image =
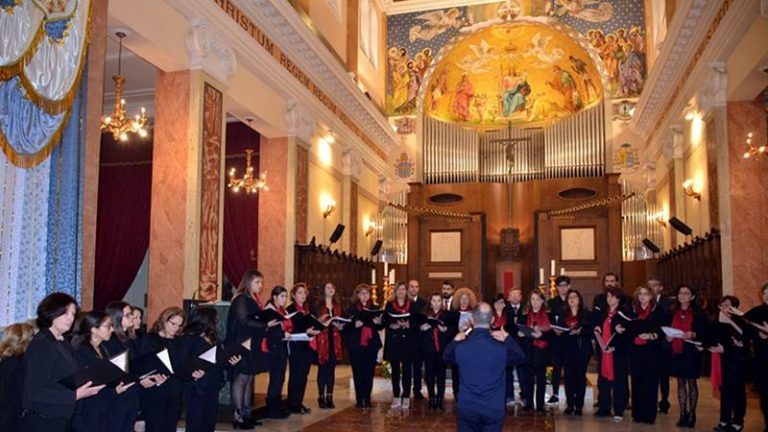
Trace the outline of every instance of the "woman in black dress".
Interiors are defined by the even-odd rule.
[[[244,274],[232,301],[227,319],[225,344],[229,345],[243,342],[250,338],[252,349],[243,355],[241,361],[236,365],[228,370],[228,374],[231,381],[231,399],[233,407],[233,428],[238,429],[250,429],[261,423],[252,419],[252,404],[254,375],[267,371],[266,357],[260,348],[267,324],[253,317],[257,312],[263,309],[260,294],[263,288],[263,275],[255,270],[250,270]]]
[[[359,284],[355,289],[353,296],[356,301],[349,309],[347,314],[353,321],[353,325],[348,326],[345,335],[350,357],[354,383],[357,408],[371,409],[371,395],[378,351],[383,346],[378,331],[382,328],[382,315],[363,320],[362,316],[368,311],[377,310],[379,307],[371,302],[371,287],[366,284]]]
[[[23,390],[25,373],[24,368],[24,355],[34,335],[34,327],[28,323],[16,323],[8,326],[4,329],[2,339],[0,343],[0,430],[7,432],[17,432],[21,411],[21,397]]]
[[[633,317],[635,321],[648,320],[653,323],[648,325],[652,331],[640,333],[636,332],[631,332],[632,343],[630,347],[630,361],[632,393],[632,417],[634,422],[651,424],[655,422],[657,410],[657,394],[660,372],[659,359],[662,353],[663,334],[660,329],[665,323],[666,318],[661,308],[656,305],[654,293],[644,285],[640,285],[635,292],[633,306]]]
[[[112,337],[112,319],[108,314],[97,311],[91,311],[81,317],[76,326],[76,331],[71,343],[76,350],[82,369],[102,360],[109,360],[112,354],[106,349],[106,342]],[[72,422],[72,431],[77,432],[105,432],[110,430],[108,420],[119,396],[131,388],[135,383],[120,383],[115,388],[107,387],[97,395],[79,402],[80,406],[77,410]]]
[[[289,365],[288,394],[287,398],[289,411],[294,414],[309,414],[312,410],[304,405],[303,401],[309,372],[316,353],[310,347],[310,341],[288,341]],[[295,312],[307,316],[313,314],[307,301],[308,291],[306,284],[297,282],[292,288],[291,294],[292,304],[288,306],[287,311],[290,314]],[[320,332],[305,326],[299,328],[298,324],[294,324],[292,333],[306,333],[310,338],[315,336]],[[307,322],[296,319],[294,323]]]
[[[183,397],[186,406],[185,415],[185,431],[190,432],[210,432],[215,430],[218,405],[218,395],[224,383],[224,375],[222,366],[217,363],[206,371],[204,375],[198,379],[185,383]],[[216,346],[218,352],[223,348],[219,342],[218,333],[218,317],[216,309],[210,306],[201,306],[196,308],[184,330],[183,341],[186,359],[197,357]],[[241,356],[235,356],[226,360],[230,366],[235,366],[241,360]]]
[[[698,391],[697,380],[700,375],[701,361],[701,353],[696,345],[684,341],[687,340],[695,341],[704,339],[707,326],[707,319],[696,303],[696,294],[689,285],[680,285],[677,290],[677,298],[676,307],[672,314],[670,326],[683,332],[684,338],[666,338],[672,344],[672,355],[670,375],[677,378],[678,390],[678,399],[680,406],[680,417],[677,423],[677,427],[694,427],[696,420],[696,408],[698,400]]]
[[[531,337],[525,340],[523,349],[526,353],[526,363],[528,367],[525,375],[526,383],[523,387],[527,393],[522,397],[526,400],[525,410],[530,410],[534,408],[538,411],[545,411],[546,369],[550,360],[550,348],[551,326],[547,308],[547,302],[543,293],[535,289],[530,295],[526,313],[521,319],[520,323],[534,330]]]
[[[345,323],[331,320],[329,325],[315,337],[318,367],[316,377],[318,389],[318,404],[321,409],[331,409],[335,408],[333,397],[336,364],[342,357],[342,341],[341,332],[344,328]],[[342,317],[343,312],[341,305],[335,300],[336,286],[329,282],[324,284],[322,295],[318,305],[318,319],[324,323],[328,323],[333,317]]]
[[[140,407],[148,431],[155,432],[174,432],[181,412],[181,398],[183,387],[183,382],[175,376],[170,376],[160,385],[148,388],[140,388]],[[185,348],[181,339],[177,337],[181,334],[185,321],[185,315],[182,309],[178,307],[170,307],[163,310],[151,330],[140,339],[138,356],[162,351],[167,348],[173,370],[180,370],[186,360]],[[196,371],[193,377],[198,379],[205,375],[203,371]]]
[[[81,367],[75,351],[71,344],[64,339],[64,334],[70,331],[76,312],[76,301],[69,295],[58,292],[50,294],[42,300],[37,309],[37,323],[39,331],[30,344],[25,355],[24,364],[26,372],[24,380],[24,389],[22,401],[24,413],[20,423],[20,430],[24,432],[47,432],[68,431],[77,401],[94,396],[102,390],[104,386],[92,386],[90,381],[74,391],[62,385],[59,381],[77,372]]]
[[[407,284],[402,281],[396,284],[393,300],[387,303],[385,309],[386,329],[384,351],[384,359],[390,362],[392,370],[391,379],[393,392],[392,409],[410,409],[410,395],[412,380],[412,362],[415,354],[416,338],[417,333],[412,325],[414,316],[397,318],[398,315],[411,314],[413,305],[407,295]]]
[[[753,375],[757,389],[760,395],[760,405],[764,420],[764,426],[768,431],[768,368],[764,367],[768,362],[768,283],[761,287],[759,292],[761,303],[750,310],[745,316],[753,325],[754,329],[750,332],[752,335],[752,342],[754,350],[754,371]]]
[[[448,327],[444,320],[447,312],[442,309],[442,294],[434,292],[429,299],[429,305],[425,313],[428,321],[420,326],[420,343],[426,366],[426,381],[429,400],[428,409],[442,409],[445,391],[446,375],[446,366],[443,360],[443,353],[445,348],[450,341],[448,337]]]
[[[560,341],[563,364],[565,371],[565,387],[567,407],[563,414],[573,414],[581,416],[583,408],[586,388],[586,379],[587,367],[591,353],[591,341],[592,329],[589,313],[584,307],[583,299],[579,291],[570,288],[566,294],[566,308],[561,312],[565,314],[558,321],[569,331],[554,330],[555,335]]]
[[[267,414],[269,418],[279,419],[288,417],[290,413],[282,407],[282,391],[288,359],[288,353],[285,338],[292,330],[292,324],[290,320],[279,321],[273,320],[268,323],[266,332],[261,344],[261,351],[266,355],[269,374],[269,378],[266,401],[267,405]],[[270,299],[264,309],[272,309],[282,316],[287,316],[286,306],[288,299],[288,293],[286,287],[276,286],[272,289]]]
[[[713,387],[717,384],[715,379],[720,378],[720,419],[718,424],[712,431],[717,432],[740,432],[744,430],[744,419],[746,411],[746,384],[749,368],[749,357],[750,353],[748,324],[738,314],[734,313],[740,305],[740,301],[737,297],[728,295],[723,297],[719,305],[719,319],[712,324],[709,340],[710,350],[712,354],[712,375],[717,378],[713,379]]]
[[[596,417],[609,417],[613,408],[613,420],[619,422],[623,420],[623,413],[626,408],[628,387],[629,339],[626,327],[627,321],[619,312],[626,315],[628,311],[622,309],[624,295],[621,289],[616,287],[606,289],[605,302],[604,308],[593,310],[594,335],[600,350],[598,357],[598,368],[600,372],[598,378],[598,410],[595,414]]]

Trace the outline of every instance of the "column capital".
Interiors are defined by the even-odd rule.
[[[697,92],[697,98],[701,111],[705,113],[716,107],[724,107],[727,102],[727,78],[726,63],[723,61],[714,61],[709,64],[709,68],[704,86]]]
[[[342,171],[343,175],[351,177],[352,181],[359,182],[362,172],[362,158],[358,152],[351,147],[345,147],[342,152]]]
[[[237,61],[234,52],[215,32],[213,28],[202,18],[194,18],[191,20],[192,26],[187,38],[187,49],[190,59],[190,69],[201,69],[216,79],[224,86],[228,86],[228,78],[236,71]]]
[[[663,146],[663,152],[665,159],[669,160],[682,158],[684,153],[684,138],[682,125],[677,124],[669,126],[669,139],[666,140]]]
[[[315,123],[313,118],[305,108],[294,99],[288,99],[287,103],[287,107],[285,115],[287,131],[288,136],[298,138],[309,146],[312,138],[315,132]]]

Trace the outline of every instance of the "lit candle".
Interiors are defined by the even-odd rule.
[[[376,270],[374,269],[372,269],[371,274],[371,284],[374,285],[376,284]]]
[[[390,285],[394,286],[395,282],[395,270],[394,268],[390,270],[389,275],[389,281]]]
[[[562,268],[560,270],[560,275],[563,276],[565,275],[565,270],[566,269]]]
[[[539,284],[544,284],[544,270],[543,268],[539,268]]]
[[[385,261],[384,264],[384,274],[387,275],[389,274],[388,266],[388,262]]]
[[[556,264],[554,259],[549,263],[551,264],[550,269],[551,267],[550,274],[551,275],[555,275],[556,268],[555,264]]]

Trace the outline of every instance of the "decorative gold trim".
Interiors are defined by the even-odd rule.
[[[93,2],[89,2],[86,23],[85,33],[81,50],[80,60],[77,71],[77,76],[67,93],[60,100],[54,100],[48,99],[40,95],[35,89],[24,72],[24,68],[28,62],[35,54],[44,34],[44,26],[42,22],[34,39],[34,47],[30,47],[30,50],[23,55],[21,60],[17,61],[15,64],[0,68],[0,80],[5,81],[16,75],[19,75],[21,85],[26,90],[26,97],[49,114],[54,115],[59,114],[70,109],[73,102],[82,77],[82,73],[90,41],[90,35],[93,7]]]
[[[49,157],[55,145],[59,142],[65,128],[68,123],[72,110],[68,110],[64,116],[62,122],[48,141],[38,152],[30,154],[25,154],[16,152],[8,141],[0,128],[0,147],[7,158],[13,165],[22,168],[32,168],[38,165]]]
[[[36,51],[38,45],[42,39],[45,32],[41,20],[41,22],[34,37],[31,39],[30,43],[21,56],[14,62],[0,67],[0,81],[5,81],[22,72],[25,66],[31,59]]]
[[[618,202],[620,203],[636,195],[632,192],[627,195],[619,194],[609,197],[591,201],[575,206],[554,210],[550,210],[546,213],[548,217],[567,215],[594,208],[598,208],[613,205]]]

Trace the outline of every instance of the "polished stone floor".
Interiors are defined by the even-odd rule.
[[[447,400],[444,412],[438,413],[428,410],[422,401],[415,401],[409,411],[388,409],[391,395],[388,390],[374,392],[373,410],[366,412],[354,408],[354,395],[350,390],[350,370],[348,366],[338,366],[335,402],[337,408],[333,410],[319,410],[316,401],[317,393],[314,366],[310,374],[305,404],[313,410],[310,415],[293,415],[284,420],[264,420],[264,424],[254,431],[309,431],[313,432],[326,431],[338,432],[355,431],[431,431],[448,432],[456,430],[452,401]],[[524,413],[510,410],[504,430],[532,431],[583,432],[596,430],[616,432],[648,432],[680,430],[674,426],[678,416],[677,403],[672,399],[673,406],[668,415],[660,415],[655,425],[632,424],[629,411],[623,421],[618,423],[610,419],[593,419],[590,399],[583,417],[566,416],[561,413],[562,405],[542,414]],[[700,399],[698,409],[698,420],[695,431],[710,431],[717,424],[719,409],[719,395],[714,396],[708,379],[702,378],[699,382]],[[753,393],[749,399],[745,431],[760,432],[764,428],[757,398]],[[257,404],[262,404],[267,382],[266,373],[256,378]],[[217,427],[217,431],[232,431],[231,424],[221,423]],[[676,397],[676,387],[673,380],[671,384],[671,396]],[[595,382],[595,377],[591,376],[590,382]],[[183,431],[183,422],[178,431]]]

